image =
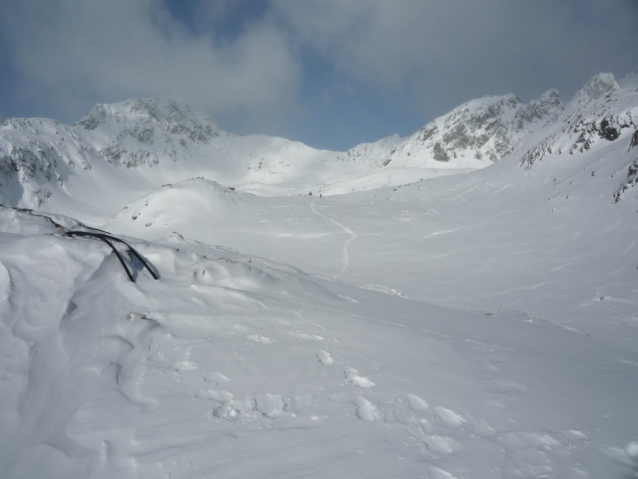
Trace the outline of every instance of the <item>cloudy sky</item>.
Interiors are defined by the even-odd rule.
[[[611,72],[619,78],[638,68],[638,0],[1,0],[0,5],[0,116],[44,116],[75,124],[96,102],[117,102],[132,97],[179,97],[214,118],[226,130],[236,134],[263,133],[295,139],[316,147],[339,150],[394,134],[409,135],[432,119],[470,99],[513,92],[526,101],[556,87],[565,102],[596,72]]]

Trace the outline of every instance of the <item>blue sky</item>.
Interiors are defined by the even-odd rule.
[[[97,102],[116,102],[132,97],[179,97],[214,118],[226,130],[235,134],[262,133],[298,140],[315,147],[340,150],[397,133],[405,137],[429,121],[468,100],[486,95],[513,93],[528,101],[555,87],[566,102],[592,75],[605,71],[621,77],[638,68],[638,0],[162,0],[3,0],[0,4],[0,116],[45,116],[74,124]]]

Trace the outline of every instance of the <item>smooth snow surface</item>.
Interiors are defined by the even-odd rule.
[[[0,206],[0,478],[184,479],[199,478],[413,478],[417,479],[638,478],[638,77],[617,83],[610,75],[598,75],[563,109],[551,92],[530,107],[509,96],[467,104],[443,118],[506,119],[510,126],[524,114],[530,120],[510,131],[511,149],[497,164],[473,172],[401,184],[391,181],[388,168],[359,192],[337,195],[287,195],[313,182],[280,169],[287,182],[260,182],[254,170],[242,188],[220,180],[231,176],[236,150],[228,153],[228,167],[208,176],[194,145],[227,137],[211,121],[170,106],[141,102],[96,107],[77,127],[69,156],[42,129],[42,120],[14,122],[0,143],[24,161],[16,170],[6,167],[0,193],[13,204],[38,206],[37,212]],[[110,247],[94,238],[65,236],[64,231],[93,231],[76,219],[119,236],[143,256],[161,276],[157,281],[117,243],[137,282],[131,282]],[[84,134],[112,154],[142,162],[124,169],[115,160],[80,163]],[[176,162],[136,153],[140,138],[175,146]],[[330,176],[306,158],[309,178],[333,178],[320,191],[344,192],[328,154]],[[393,149],[401,140],[393,137],[358,149],[372,165],[381,148]],[[151,110],[170,142],[128,121],[146,121]],[[53,146],[26,154],[31,134]],[[405,163],[400,170],[418,180],[426,169]],[[168,133],[189,139],[183,151]],[[352,188],[352,174],[360,165],[341,177]],[[104,132],[119,131],[120,145]],[[483,122],[476,139],[492,128]],[[496,136],[482,146],[494,150]],[[397,161],[410,150],[393,152]]]

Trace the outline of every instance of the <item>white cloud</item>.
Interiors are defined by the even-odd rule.
[[[339,92],[320,114],[349,118],[345,90],[354,89],[359,102],[374,105],[380,95],[388,103],[396,103],[419,112],[425,122],[469,99],[488,94],[517,93],[527,100],[550,88],[558,88],[565,96],[572,93],[593,75],[604,70],[622,74],[636,69],[635,45],[638,41],[637,0],[335,0],[201,0],[179,6],[193,16],[191,30],[170,14],[162,0],[3,0],[0,4],[0,46],[10,65],[12,79],[19,73],[19,88],[1,96],[11,95],[11,102],[46,106],[67,122],[78,119],[97,101],[119,101],[129,97],[181,96],[198,109],[209,113],[233,132],[257,131],[285,135],[293,122],[285,123],[298,113],[298,91],[329,98],[331,92]],[[302,105],[316,105],[315,99],[301,98]],[[320,113],[306,110],[306,119]],[[311,65],[318,54],[322,61]]]
[[[508,0],[306,0],[274,0],[273,4],[278,16],[292,28],[296,36],[318,52],[338,70],[356,80],[383,87],[413,89],[413,95],[466,96],[458,101],[486,94],[507,93],[536,94],[553,87],[571,89],[573,81],[582,84],[592,75],[603,70],[620,69],[621,75],[635,68],[635,48],[631,48],[628,39],[636,42],[635,9],[631,12],[631,0],[537,0],[524,2]]]
[[[267,19],[255,24],[235,41],[221,45],[213,41],[212,34],[195,37],[173,18],[159,0],[7,0],[0,7],[0,25],[5,42],[10,48],[17,70],[24,79],[21,94],[46,103],[67,115],[81,115],[98,99],[116,101],[132,96],[180,96],[198,108],[217,116],[250,116],[256,123],[261,118],[283,118],[293,110],[300,77],[300,68],[290,52],[285,36]]]

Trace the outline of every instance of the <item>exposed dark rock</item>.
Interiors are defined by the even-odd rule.
[[[613,141],[618,138],[620,134],[618,130],[610,125],[608,119],[603,119],[600,125],[599,133],[601,137],[606,139],[609,141]]]
[[[629,190],[634,187],[638,186],[638,159],[637,159],[629,166],[628,171],[627,181],[622,186],[613,196],[614,203],[618,203],[627,192]]]
[[[436,142],[433,148],[433,155],[435,160],[437,161],[444,162],[448,162],[450,158],[449,157],[449,156],[445,150],[440,143],[441,142]]]

